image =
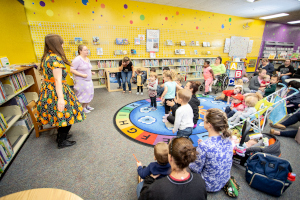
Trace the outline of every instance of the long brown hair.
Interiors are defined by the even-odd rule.
[[[231,136],[231,132],[227,129],[229,128],[228,123],[227,117],[225,113],[221,110],[217,108],[210,108],[212,109],[208,109],[206,113],[206,119],[208,123],[210,123],[215,131],[220,132],[222,133],[222,137],[225,138],[229,137]]]
[[[189,81],[190,85],[190,88],[188,89],[193,89],[192,94],[195,95],[198,90],[198,89],[201,84],[199,81]]]
[[[64,63],[70,65],[71,67],[71,64],[67,59],[65,55],[64,51],[62,47],[62,45],[64,42],[61,36],[56,34],[49,34],[45,36],[45,38],[44,53],[42,57],[41,62],[40,72],[42,72],[43,64],[46,57],[50,49],[54,54],[55,54],[61,57]]]

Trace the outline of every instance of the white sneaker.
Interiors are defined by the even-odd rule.
[[[85,107],[90,111],[94,110],[94,108],[90,106]]]
[[[86,113],[90,113],[92,111],[87,110],[89,109],[83,108],[83,112]]]
[[[135,93],[138,95],[139,95],[139,92]]]
[[[140,94],[143,95],[143,93]]]
[[[212,87],[210,86],[209,88],[209,92],[212,92]]]

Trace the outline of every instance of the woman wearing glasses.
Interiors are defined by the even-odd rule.
[[[207,199],[207,195],[205,187],[205,182],[199,174],[194,173],[190,173],[187,169],[190,163],[195,161],[197,152],[191,141],[189,139],[182,137],[178,138],[174,138],[169,145],[169,150],[168,159],[171,166],[171,174],[161,179],[155,180],[156,176],[149,176],[144,180],[144,184],[142,190],[140,194],[139,200],[164,199],[180,200],[184,199],[189,200],[200,200]]]
[[[198,143],[197,152],[199,153],[195,162],[191,163],[189,166],[192,172],[200,174],[205,181],[206,187],[207,192],[216,192],[222,189],[227,182],[230,178],[230,172],[232,164],[232,160],[233,152],[232,144],[229,138],[231,134],[228,130],[228,125],[226,113],[216,108],[212,108],[207,110],[206,114],[204,117],[204,128],[208,131],[209,137],[207,140],[203,141],[199,138]]]
[[[121,65],[119,65],[119,70],[121,73],[122,80],[123,86],[123,93],[127,92],[126,91],[126,82],[128,83],[129,93],[131,93],[131,83],[130,81],[133,76],[134,78],[134,68],[132,62],[131,62],[129,57],[124,57],[122,61]]]

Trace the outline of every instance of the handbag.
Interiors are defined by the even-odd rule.
[[[239,192],[240,188],[239,184],[236,181],[232,175],[231,177],[228,182],[227,182],[223,188],[223,189],[228,196],[234,198],[238,197]]]
[[[299,127],[298,131],[295,137],[296,142],[299,144],[300,144],[300,127]]]
[[[250,157],[247,161],[246,174],[246,180],[250,186],[256,189],[266,193],[277,197],[281,196],[284,191],[291,185],[292,181],[287,180],[288,173],[292,172],[292,168],[290,164],[287,160],[269,154],[263,153],[256,153]]]

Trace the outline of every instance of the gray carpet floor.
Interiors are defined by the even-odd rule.
[[[115,128],[113,122],[114,115],[118,109],[125,105],[134,101],[147,98],[147,91],[143,96],[139,95],[126,93],[116,92],[109,93],[106,89],[96,89],[94,98],[90,105],[96,108],[91,113],[87,114],[87,118],[84,122],[73,125],[71,132],[77,144],[71,147],[59,150],[55,141],[56,136],[52,133],[44,133],[39,138],[35,138],[35,133],[33,132],[0,182],[0,197],[13,193],[34,188],[58,188],[72,192],[87,200],[112,199],[137,199],[136,194],[137,177],[136,162],[132,153],[146,166],[153,161],[153,148],[138,143],[128,139],[119,133]],[[245,180],[245,170],[237,167],[233,165],[231,172],[241,187],[239,195],[239,199],[258,199],[262,200],[271,199],[278,199],[249,187]],[[278,137],[281,143],[282,158],[289,160],[295,173],[300,177],[300,161],[299,156],[300,150],[300,146],[291,138]],[[295,182],[291,185],[280,199],[300,199],[300,178],[298,177]],[[208,199],[232,199],[225,195],[223,191],[208,194]],[[269,132],[268,125],[263,132]],[[298,128],[299,124],[296,125],[291,128]]]

